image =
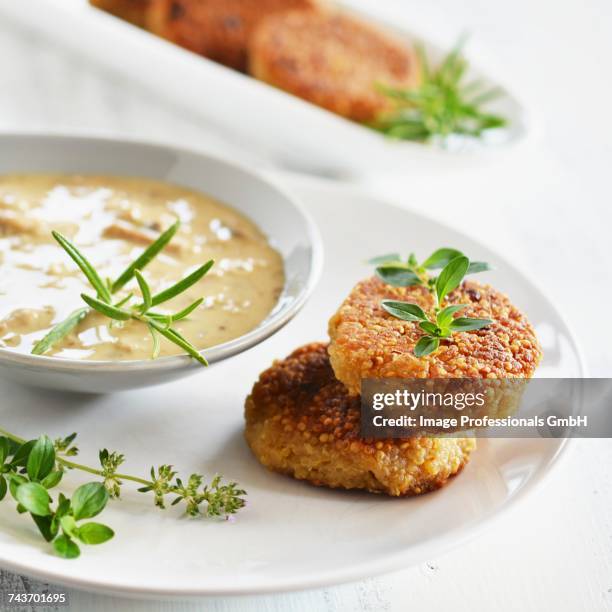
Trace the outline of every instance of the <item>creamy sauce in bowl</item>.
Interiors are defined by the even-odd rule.
[[[114,279],[152,242],[178,218],[182,225],[171,242],[142,272],[155,293],[173,284],[210,259],[216,263],[205,277],[185,292],[155,309],[162,312],[178,312],[202,296],[205,300],[188,318],[172,325],[200,350],[240,337],[259,325],[276,306],[284,284],[283,257],[270,245],[266,236],[244,215],[198,192],[152,179],[107,176],[33,175],[0,176],[0,347],[26,353],[57,323],[84,305],[80,293],[95,293],[75,264],[51,237],[51,230],[57,230],[69,238],[91,262],[103,278]],[[46,354],[50,356],[90,360],[139,360],[151,357],[152,341],[147,326],[137,321],[128,321],[121,326],[109,325],[109,319],[92,311],[71,333]],[[182,349],[162,338],[160,356],[182,354]],[[132,291],[139,298],[137,283],[133,280],[114,296],[118,301]]]

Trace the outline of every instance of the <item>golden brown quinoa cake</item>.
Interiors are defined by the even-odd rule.
[[[181,46],[227,66],[243,71],[247,70],[247,45],[254,29],[261,19],[277,12],[293,9],[305,10],[316,7],[315,0],[153,0],[147,19],[148,28],[153,32]]]
[[[92,5],[140,27],[145,27],[146,14],[150,4],[151,0],[89,0]]]
[[[361,122],[373,120],[378,114],[390,108],[388,99],[376,91],[375,84],[382,83],[390,85],[413,86],[419,82],[418,62],[410,48],[387,33],[344,14],[326,11],[306,12],[293,11],[274,15],[262,21],[253,35],[249,49],[250,72],[259,79],[347,118]]]
[[[326,343],[313,343],[300,348],[262,373],[246,402],[245,410],[246,424],[245,437],[257,459],[268,468],[320,486],[350,489],[360,489],[397,496],[421,494],[441,487],[466,464],[475,445],[475,440],[468,438],[420,438],[379,441],[359,438],[360,398],[350,396],[343,384],[335,378],[329,362]]]
[[[496,377],[519,378],[532,376],[541,358],[542,353],[534,331],[524,315],[501,293],[490,286],[467,280],[447,297],[447,304],[469,304],[457,315],[493,319],[493,324],[478,331],[458,333],[443,341],[438,351],[425,357],[417,358],[412,351],[422,332],[415,323],[400,320],[387,313],[381,306],[381,300],[390,299],[415,302],[427,312],[433,309],[433,298],[428,290],[420,286],[400,288],[388,285],[374,277],[357,284],[329,323],[330,346],[329,353],[335,374],[348,388],[352,394],[360,394],[360,383],[363,378],[396,378]]]

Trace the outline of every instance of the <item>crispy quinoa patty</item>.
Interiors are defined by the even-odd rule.
[[[247,70],[247,45],[254,29],[261,19],[277,12],[293,9],[309,9],[315,7],[315,0],[153,0],[147,19],[149,30],[181,46],[227,66],[243,71]]]
[[[354,18],[340,13],[320,10],[312,12],[295,11],[276,14],[261,21],[253,36],[249,48],[250,73],[259,79],[347,118],[362,122],[373,120],[380,113],[389,109],[389,100],[375,90],[376,83],[407,86],[415,85],[420,78],[415,54],[410,49],[392,36]]]
[[[257,459],[268,468],[320,486],[350,489],[360,489],[397,496],[421,494],[441,487],[466,464],[475,445],[475,440],[468,438],[419,438],[380,441],[359,438],[360,399],[349,395],[344,385],[335,378],[329,362],[326,343],[313,343],[300,348],[262,373],[246,402],[245,410],[246,424],[245,437]]]
[[[514,378],[531,377],[540,361],[542,353],[534,331],[524,315],[501,293],[490,286],[467,280],[447,297],[447,304],[469,304],[457,316],[488,318],[494,321],[489,327],[476,331],[457,333],[442,342],[438,351],[425,357],[417,358],[413,352],[416,343],[423,333],[416,323],[400,320],[387,313],[381,306],[381,300],[388,299],[414,302],[430,313],[433,307],[433,297],[423,286],[393,287],[373,277],[356,285],[329,323],[330,346],[329,354],[336,377],[344,383],[352,394],[359,394],[361,380],[365,378],[445,378],[449,377]]]
[[[150,4],[150,0],[90,0],[91,4],[122,19],[132,23],[140,27],[145,27],[146,14]]]

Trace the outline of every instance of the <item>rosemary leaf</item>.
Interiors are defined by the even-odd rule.
[[[141,308],[141,312],[145,313],[151,308],[152,304],[152,297],[150,289],[148,284],[146,280],[140,271],[137,269],[133,271],[137,280],[142,296],[143,300],[143,304]]]
[[[31,352],[32,354],[41,355],[45,353],[72,331],[86,316],[90,312],[88,308],[83,307],[76,310],[70,314],[67,318],[56,325],[40,340],[35,344]]]
[[[101,301],[85,294],[81,294],[81,298],[93,309],[112,319],[122,321],[126,321],[132,318],[131,313]]]
[[[205,300],[202,298],[200,298],[194,302],[189,306],[175,314],[170,316],[172,322],[181,320],[186,318]]]
[[[65,237],[57,231],[53,231],[52,234],[54,238],[73,260],[83,272],[101,299],[107,303],[111,303],[111,295],[105,283],[103,282],[95,269],[78,249]]]
[[[133,293],[130,292],[130,293],[114,305],[118,308],[120,308],[128,303],[133,296]]]
[[[149,323],[148,328],[152,337],[153,345],[151,359],[155,359],[159,356],[160,352],[160,342],[158,333],[156,329]]]
[[[152,305],[156,306],[169,300],[183,292],[201,279],[210,269],[214,265],[214,260],[210,260],[189,275],[163,291],[152,297]]]
[[[195,347],[184,338],[175,330],[165,327],[155,320],[151,320],[150,323],[154,328],[157,331],[166,338],[181,348],[189,355],[203,365],[207,366],[208,364],[207,360],[199,353]]]
[[[149,311],[146,315],[148,319],[157,321],[164,324],[167,327],[169,327],[173,320],[173,316],[165,314],[153,312],[154,311]]]
[[[174,236],[180,227],[180,221],[177,221],[158,237],[152,244],[148,246],[138,258],[132,262],[114,282],[112,286],[112,292],[115,293],[133,278],[135,270],[141,270],[153,260],[159,252],[161,252]]]

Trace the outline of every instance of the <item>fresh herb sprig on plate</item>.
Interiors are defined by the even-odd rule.
[[[464,41],[460,41],[456,46],[445,58],[438,67],[432,67],[421,44],[416,46],[422,77],[420,85],[415,88],[398,88],[382,84],[377,84],[377,89],[395,103],[396,108],[390,112],[382,114],[371,126],[392,138],[426,142],[435,139],[445,140],[449,136],[455,134],[476,138],[480,138],[486,130],[507,126],[507,121],[504,117],[482,110],[485,104],[501,96],[502,92],[497,88],[486,89],[480,81],[463,82],[469,64],[461,54]]]
[[[453,316],[468,305],[458,304],[444,305],[445,297],[460,285],[465,275],[490,270],[489,264],[482,262],[472,262],[458,250],[449,248],[439,248],[420,264],[414,254],[410,254],[406,261],[402,261],[400,255],[395,253],[370,259],[369,263],[376,265],[376,274],[385,283],[398,287],[403,287],[419,285],[426,287],[433,297],[434,305],[433,314],[428,314],[416,303],[393,300],[382,300],[381,305],[388,313],[397,318],[417,323],[424,334],[415,344],[414,353],[419,358],[433,353],[439,348],[441,340],[448,338],[453,334],[481,329],[493,323],[491,319]],[[438,276],[430,276],[429,271],[442,268]]]
[[[124,455],[104,449],[99,452],[100,468],[94,468],[77,463],[70,459],[78,454],[78,448],[72,444],[77,434],[53,441],[46,435],[28,441],[0,428],[0,502],[9,493],[17,503],[17,510],[20,514],[29,513],[44,539],[52,544],[56,553],[63,558],[77,558],[80,554],[80,544],[92,545],[106,542],[114,536],[113,530],[106,525],[88,520],[97,516],[104,510],[110,498],[119,498],[123,481],[130,481],[140,485],[139,492],[144,493],[152,492],[155,506],[164,510],[166,496],[174,496],[172,506],[184,502],[186,514],[190,516],[221,517],[233,515],[245,506],[244,491],[234,482],[222,484],[220,476],[215,476],[208,484],[204,484],[204,476],[193,473],[184,484],[170,464],[151,469],[150,479],[118,473],[118,468],[124,461]],[[101,477],[101,481],[89,482],[77,487],[70,498],[60,492],[55,502],[49,491],[58,486],[67,468],[78,470]]]
[[[160,352],[160,335],[183,349],[186,353],[204,366],[208,365],[206,360],[191,343],[172,327],[172,324],[189,316],[202,302],[203,298],[198,299],[186,308],[175,314],[162,314],[151,309],[182,293],[201,279],[214,264],[213,260],[208,261],[193,272],[170,287],[154,295],[142,273],[143,268],[155,258],[171,240],[178,230],[180,224],[178,220],[161,235],[113,281],[103,281],[97,271],[76,246],[60,233],[56,231],[52,232],[53,237],[81,270],[96,293],[95,297],[81,293],[81,297],[88,307],[80,308],[71,313],[68,318],[54,326],[32,349],[32,354],[43,355],[67,335],[93,310],[97,311],[113,321],[123,322],[133,320],[141,322],[147,326],[152,336],[152,358],[156,358]],[[127,284],[135,276],[142,296],[142,302],[130,307],[129,303],[133,296],[132,292],[113,304],[113,295]]]

